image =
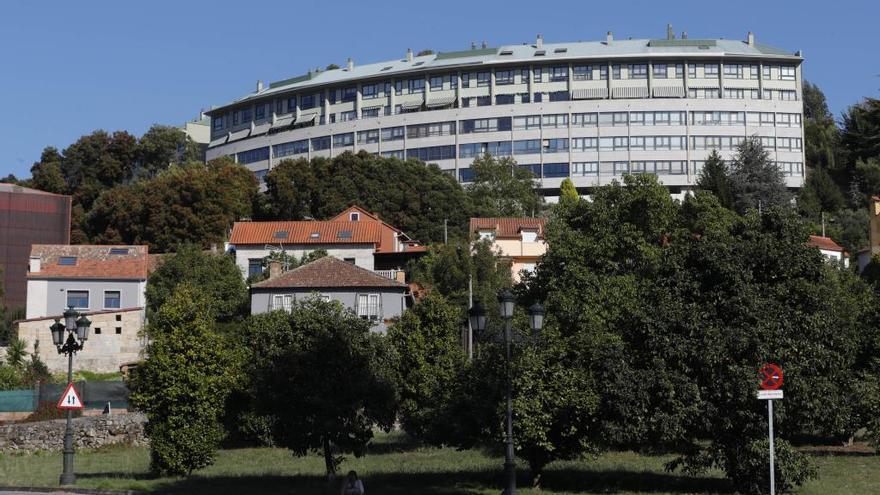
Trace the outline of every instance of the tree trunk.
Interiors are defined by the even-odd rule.
[[[543,472],[546,462],[540,461],[536,459],[529,459],[529,465],[531,477],[531,485],[534,490],[541,490],[541,480]]]
[[[327,480],[328,482],[332,482],[335,477],[336,471],[336,465],[335,460],[333,456],[331,443],[328,438],[324,437],[323,444],[324,456]]]

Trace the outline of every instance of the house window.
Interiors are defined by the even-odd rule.
[[[277,294],[272,296],[271,310],[278,310],[291,311],[292,308],[293,296],[292,294]]]
[[[359,294],[358,296],[357,313],[359,317],[371,320],[379,320],[379,294]]]
[[[256,259],[248,259],[248,277],[259,275],[263,273],[263,266],[261,257]]]
[[[67,293],[67,306],[72,307],[76,309],[89,309],[89,292],[82,290],[68,290]]]
[[[357,222],[355,221],[359,221],[360,217],[360,216],[359,212],[351,212],[350,215],[350,221]]]
[[[344,261],[353,265],[355,265],[355,258],[343,258],[343,262]]]
[[[76,262],[77,258],[72,256],[63,256],[58,259],[58,264],[62,266],[72,266],[76,265]]]
[[[121,295],[120,291],[104,291],[104,309],[117,309],[121,307]]]
[[[115,327],[115,332],[117,335],[121,335],[122,333],[122,327]]]

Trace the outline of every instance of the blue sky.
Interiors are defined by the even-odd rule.
[[[154,123],[177,125],[197,115],[199,109],[226,102],[253,90],[257,79],[277,80],[303,73],[309,68],[335,63],[343,65],[349,56],[358,64],[402,57],[407,48],[443,51],[466,49],[472,40],[493,45],[531,42],[539,32],[547,42],[598,40],[610,29],[617,38],[664,37],[666,23],[672,23],[677,34],[686,29],[691,37],[744,38],[750,29],[760,42],[795,51],[804,50],[804,76],[822,87],[835,115],[865,96],[880,97],[880,1],[680,1],[528,1],[453,0],[396,2],[325,0],[238,2],[219,1],[79,2],[39,2],[12,0],[0,5],[0,146],[0,175],[25,176],[46,145],[62,148],[95,129],[126,130],[139,136]]]

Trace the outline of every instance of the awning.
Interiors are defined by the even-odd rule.
[[[295,122],[296,125],[312,123],[317,117],[317,113],[309,113],[307,114],[303,114],[298,117]]]
[[[252,129],[251,136],[255,136],[259,135],[266,134],[272,126],[272,124],[268,122],[256,126]]]
[[[421,100],[414,100],[401,103],[401,109],[404,110],[411,110],[418,109],[422,106],[423,102],[423,100],[419,99]]]
[[[361,107],[361,110],[370,110],[374,109],[381,108],[386,105],[382,104],[384,103],[378,103],[380,104],[365,105]]]
[[[704,81],[694,82],[688,81],[688,89],[718,89],[720,84],[716,81]]]
[[[250,133],[252,129],[248,128],[242,130],[231,133],[229,137],[229,142],[235,141],[246,138]]]
[[[576,89],[571,92],[571,98],[575,100],[592,99],[604,99],[608,97],[608,87],[602,87],[600,88]]]
[[[725,88],[748,89],[758,89],[757,80],[725,80],[724,83]]]
[[[441,107],[453,104],[456,100],[456,95],[451,95],[449,96],[444,96],[433,98],[428,99],[425,107],[432,108]]]
[[[613,88],[612,94],[613,98],[646,98],[649,96],[647,87],[643,87],[621,87]]]
[[[685,97],[685,91],[683,86],[658,86],[652,88],[653,96],[663,98],[681,98]]]
[[[209,146],[210,147],[218,146],[226,143],[228,138],[228,134],[224,134],[222,137],[214,140],[210,141]]]
[[[281,117],[282,118],[277,118],[275,122],[270,128],[275,129],[286,127],[292,125],[294,122],[294,116],[292,115]]]
[[[790,91],[794,91],[796,89],[790,86],[781,85],[764,83],[763,85],[763,89],[768,90]]]

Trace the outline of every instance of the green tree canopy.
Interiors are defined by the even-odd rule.
[[[560,188],[560,202],[576,202],[580,200],[580,196],[572,182],[569,178],[565,178],[562,182]]]
[[[150,441],[151,469],[156,473],[174,475],[189,475],[193,471],[213,464],[215,452],[225,433],[220,421],[226,397],[239,379],[241,362],[236,346],[222,345],[223,337],[213,331],[212,298],[188,283],[176,288],[168,300],[153,316],[146,330],[151,342],[147,349],[147,358],[132,375],[130,384],[132,405],[147,414],[146,434]]]
[[[493,217],[525,217],[539,215],[543,206],[543,197],[538,193],[533,174],[528,170],[518,167],[513,159],[509,157],[497,158],[487,154],[475,159],[471,166],[474,181],[465,188],[474,205],[474,216]]]
[[[246,348],[250,350],[248,374],[257,411],[272,419],[272,430],[277,444],[290,449],[296,455],[301,456],[313,451],[323,453],[328,480],[334,475],[342,458],[339,453],[351,453],[360,457],[373,435],[373,427],[390,430],[396,418],[397,393],[393,359],[384,337],[370,332],[371,323],[346,310],[337,302],[326,302],[313,298],[295,303],[290,313],[277,311],[252,317],[245,333]]]
[[[736,155],[730,166],[730,178],[734,200],[734,205],[737,211],[743,213],[748,209],[752,208],[756,209],[774,206],[788,205],[791,199],[785,184],[784,178],[780,169],[770,159],[769,153],[764,149],[759,139],[753,136],[745,139],[738,145]]]
[[[170,165],[198,161],[200,157],[198,145],[194,142],[180,128],[155,124],[139,140],[137,146],[137,167],[140,174],[147,177],[152,177],[161,171],[167,169]]]
[[[714,148],[707,158],[698,178],[696,184],[698,189],[713,193],[724,207],[733,209],[734,205],[733,194],[731,188],[731,181],[726,163]]]
[[[173,296],[181,284],[188,284],[200,288],[211,305],[212,315],[222,322],[229,322],[239,318],[246,314],[249,303],[249,297],[241,272],[232,256],[223,254],[215,254],[203,251],[197,246],[189,244],[179,246],[176,253],[165,255],[161,260],[159,265],[149,276],[146,292],[148,310],[152,313],[158,312]]]

